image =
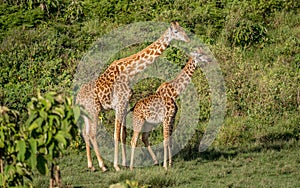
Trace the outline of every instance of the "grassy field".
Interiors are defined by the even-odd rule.
[[[265,144],[256,144],[240,147],[232,147],[212,148],[203,153],[198,153],[196,149],[187,155],[186,150],[182,150],[175,158],[173,167],[165,171],[162,166],[153,166],[140,168],[136,168],[132,171],[123,167],[121,172],[115,172],[111,162],[106,161],[109,171],[105,173],[101,172],[99,169],[95,172],[91,172],[87,169],[85,151],[71,152],[64,156],[60,161],[61,172],[63,183],[66,187],[107,187],[118,182],[125,183],[126,180],[137,181],[139,186],[160,187],[234,187],[300,187],[300,142],[296,140],[292,139],[284,141],[272,142]],[[49,183],[49,178],[42,176],[36,176],[33,184],[37,187],[47,187]],[[94,165],[96,165],[96,159],[94,155]]]
[[[217,138],[207,151],[198,154],[198,145],[210,118],[211,92],[202,70],[197,70],[192,79],[201,100],[199,104],[200,112],[196,133],[185,148],[175,156],[173,167],[166,172],[161,166],[137,168],[133,171],[123,168],[121,172],[115,172],[110,161],[104,161],[110,171],[103,174],[100,170],[91,173],[87,168],[86,152],[82,142],[77,148],[71,145],[64,156],[58,160],[61,169],[63,182],[66,187],[108,187],[114,183],[138,182],[139,187],[300,187],[300,35],[300,5],[298,0],[272,0],[268,1],[256,0],[235,1],[231,0],[159,0],[136,1],[102,0],[58,0],[54,1],[38,0],[6,0],[0,2],[0,107],[6,107],[19,112],[19,116],[10,115],[7,122],[0,120],[1,130],[11,123],[17,127],[25,125],[28,119],[28,109],[27,105],[36,94],[38,88],[42,95],[52,91],[68,96],[72,96],[74,76],[82,58],[89,50],[96,40],[116,29],[131,23],[153,21],[169,23],[173,20],[178,20],[181,26],[201,40],[211,51],[221,68],[226,87],[226,114],[223,125]],[[149,80],[133,87],[134,93],[130,102],[131,107],[139,99],[156,90],[160,83]],[[183,66],[185,62],[182,52],[175,48],[169,48],[162,56],[175,64]],[[42,176],[35,170],[33,181],[33,187],[49,187],[49,174]],[[104,115],[109,132],[113,132],[114,113],[109,112]],[[162,141],[162,132],[156,130],[150,137],[153,144]],[[133,52],[133,47],[115,55],[115,59]],[[139,50],[149,44],[145,43],[135,47]],[[93,152],[93,162],[96,167],[96,159]],[[9,132],[4,132],[8,138],[12,137]],[[12,139],[10,145],[14,146],[16,141]],[[16,163],[20,162],[13,155]],[[126,141],[130,142],[130,136]],[[25,159],[24,163],[29,164]]]

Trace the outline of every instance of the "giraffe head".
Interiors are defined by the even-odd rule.
[[[171,26],[169,29],[170,39],[173,40],[171,39],[180,40],[186,42],[190,42],[190,38],[187,35],[183,29],[179,24],[178,22],[173,22],[172,21]]]
[[[193,58],[193,59],[197,66],[198,65],[202,66],[204,65],[198,62],[202,62],[206,64],[207,63],[212,62],[212,60],[209,55],[205,52],[203,48],[199,47],[199,48],[195,50],[196,51],[190,53],[191,58]]]

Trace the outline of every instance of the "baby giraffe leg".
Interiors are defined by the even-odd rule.
[[[145,145],[145,148],[146,146],[153,160],[155,165],[159,163],[158,162],[156,156],[153,151],[150,145],[149,141],[148,137],[149,139],[149,132],[143,132],[142,136],[142,140]]]
[[[132,146],[131,153],[130,168],[130,170],[133,170],[134,156],[134,151],[136,147],[137,142],[139,133],[138,131],[134,131],[132,138],[131,145]]]
[[[171,137],[170,139],[172,132],[173,126],[175,114],[173,110],[169,110],[163,123],[163,127],[164,143],[164,161],[163,166],[166,170],[167,168],[167,157],[169,154],[169,164],[171,167],[172,161],[171,142]],[[173,109],[175,108],[170,108]]]
[[[164,148],[164,157],[163,166],[167,171],[167,154],[168,154],[167,150],[169,143],[169,142],[168,138],[165,138],[163,142]]]

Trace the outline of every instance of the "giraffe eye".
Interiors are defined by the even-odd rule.
[[[174,30],[174,33],[177,34],[178,32],[178,30]]]

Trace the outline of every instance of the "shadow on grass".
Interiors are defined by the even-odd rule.
[[[262,152],[268,150],[280,151],[283,149],[295,148],[295,147],[299,146],[299,138],[289,134],[285,135],[281,135],[280,137],[269,134],[259,138],[258,140],[247,143],[243,145],[237,146],[224,146],[214,147],[212,146],[207,150],[203,152],[198,152],[198,145],[189,145],[180,151],[174,158],[182,159],[185,161],[191,161],[196,159],[200,159],[204,160],[213,161],[221,159],[231,159],[235,158],[239,154]]]
[[[187,146],[189,147],[186,147],[178,153],[175,157],[175,159],[178,158],[182,159],[186,161],[190,161],[201,158],[201,159],[206,160],[213,161],[218,160],[221,158],[230,159],[235,157],[239,153],[235,150],[221,150],[213,148],[201,153],[198,151],[198,147],[193,147]]]

